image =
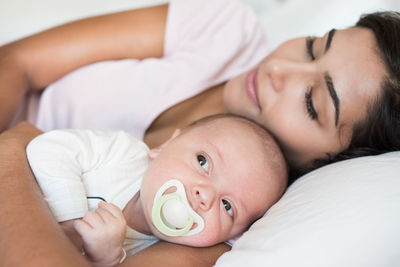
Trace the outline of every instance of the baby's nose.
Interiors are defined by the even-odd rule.
[[[193,196],[195,201],[194,201],[193,205],[196,205],[196,207],[192,207],[195,211],[198,207],[199,208],[205,211],[209,210],[212,206],[216,198],[216,191],[213,186],[207,185],[199,185],[192,188],[192,194]]]

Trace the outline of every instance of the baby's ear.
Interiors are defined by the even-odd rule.
[[[181,130],[179,129],[175,129],[175,130],[169,139],[164,142],[164,143],[159,146],[149,150],[148,155],[151,159],[155,159],[166,146],[174,139],[181,134]]]

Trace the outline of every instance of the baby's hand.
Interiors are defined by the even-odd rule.
[[[88,211],[83,218],[75,221],[74,226],[77,232],[82,236],[83,242],[83,247],[88,257],[95,266],[113,266],[119,263],[120,260],[124,254],[122,247],[126,232],[126,222],[122,212],[118,207],[110,203],[100,202],[96,211]]]

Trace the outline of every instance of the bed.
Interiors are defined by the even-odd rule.
[[[241,237],[236,242],[231,251],[222,255],[216,263],[216,267],[255,266],[287,267],[291,266],[324,267],[386,267],[400,266],[400,258],[398,254],[400,247],[400,152],[393,152],[377,156],[354,159],[329,165],[305,175],[291,185],[280,201],[276,204]],[[400,10],[400,2],[396,0],[338,0],[334,1],[306,0],[242,0],[255,8],[272,48],[288,38],[305,35],[321,35],[333,27],[340,28],[354,24],[361,13],[385,9]],[[8,42],[63,22],[87,16],[166,2],[161,0],[87,0],[83,1],[75,0],[62,1],[40,0],[34,1],[17,0],[0,3],[0,24],[10,26],[0,28],[0,43]]]

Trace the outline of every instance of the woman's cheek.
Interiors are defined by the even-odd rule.
[[[236,87],[235,89],[235,85],[238,83],[234,80],[230,80],[225,86],[224,88],[223,97],[223,103],[226,109],[230,112],[235,112],[235,102],[239,101],[238,100],[238,91]]]

